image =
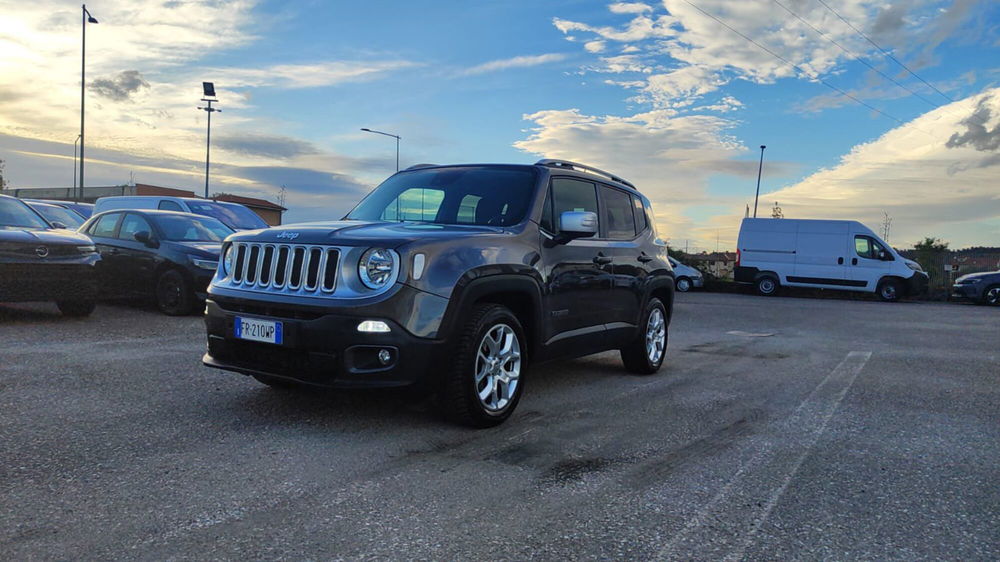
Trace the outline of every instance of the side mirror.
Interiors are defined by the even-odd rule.
[[[560,236],[567,242],[573,239],[594,236],[598,231],[598,218],[596,213],[587,211],[567,211],[560,214]]]
[[[887,261],[891,260],[891,258],[887,252],[883,250],[879,250],[878,254],[878,258],[883,261]]]
[[[55,229],[68,229],[67,225],[61,222],[57,221],[51,221],[51,226]]]
[[[132,234],[135,240],[142,243],[148,247],[154,248],[158,246],[158,243],[153,239],[148,231],[139,231]]]

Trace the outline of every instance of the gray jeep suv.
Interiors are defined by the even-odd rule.
[[[528,364],[619,349],[626,370],[642,374],[654,374],[663,363],[675,285],[664,243],[657,238],[649,202],[631,183],[601,170],[566,161],[543,160],[533,165],[418,165],[392,175],[367,196],[341,221],[297,224],[234,234],[225,239],[219,267],[210,286],[206,309],[208,350],[203,359],[206,365],[249,375],[270,386],[377,387],[418,385],[433,391],[444,414],[453,421],[479,427],[495,426],[509,417],[522,397]]]

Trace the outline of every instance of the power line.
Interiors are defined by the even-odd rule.
[[[778,5],[790,14],[809,27],[822,37],[839,48],[853,59],[860,62],[886,79],[903,89],[936,108],[941,105],[925,97],[897,81],[845,47],[830,37],[822,31],[784,5],[778,0],[772,0]]]
[[[867,35],[857,28],[832,8],[823,0],[816,0],[825,7],[853,30],[875,47],[887,57],[896,63],[904,69],[910,74],[932,89],[950,102],[955,101],[924,79],[918,75],[903,63],[897,59],[890,53],[876,43]]]
[[[806,76],[819,82],[831,89],[852,100],[900,124],[905,124],[906,122],[869,104],[838,87],[824,80],[818,76],[812,76],[800,66],[790,61],[758,42],[734,28],[719,18],[704,10],[689,0],[684,1],[706,16],[712,19],[743,38],[771,55],[781,61],[797,70]]]

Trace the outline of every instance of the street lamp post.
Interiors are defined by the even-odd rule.
[[[400,136],[393,134],[370,129],[368,128],[361,128],[361,132],[362,131],[378,134],[394,138],[396,139],[396,171],[399,172],[399,145],[401,138]]]
[[[84,138],[85,116],[85,64],[86,42],[86,29],[87,23],[98,24],[98,20],[91,15],[84,4],[82,7],[82,38],[81,61],[81,118],[79,139],[80,143],[79,184],[78,201],[82,200],[84,187]]]
[[[208,113],[206,149],[205,184],[205,199],[209,198],[209,178],[210,146],[211,120],[212,113],[217,112],[221,112],[221,109],[213,108],[211,104],[217,101],[213,82],[203,82],[203,90],[204,96],[201,101],[207,102],[206,107],[198,107],[198,109],[206,111]]]
[[[762,166],[764,150],[767,147],[764,145],[760,145],[761,152],[757,184],[755,199],[754,213],[753,216],[755,219],[757,215],[757,209],[759,194],[760,182],[761,180]]]
[[[73,183],[72,185],[73,189],[73,195],[74,199],[79,199],[76,197],[77,183],[77,152],[78,148],[77,145],[81,139],[80,134],[74,141]]]

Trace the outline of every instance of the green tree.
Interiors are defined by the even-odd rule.
[[[916,254],[916,260],[929,275],[931,288],[939,288],[943,287],[945,279],[944,272],[944,267],[949,254],[948,243],[936,238],[928,237],[913,246]]]

